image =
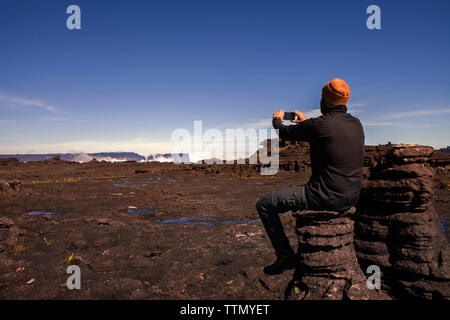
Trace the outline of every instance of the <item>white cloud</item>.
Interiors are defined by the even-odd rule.
[[[368,105],[368,103],[364,102],[354,102],[356,103],[351,103],[348,105],[350,109],[351,108],[359,108],[364,107]]]
[[[4,101],[5,102],[9,105],[16,106],[35,107],[43,109],[47,111],[55,113],[58,112],[54,107],[41,101],[23,98],[9,97],[8,97],[4,95],[0,95],[0,101]]]
[[[272,117],[265,119],[254,122],[249,123],[244,126],[247,128],[253,128],[257,129],[262,128],[271,128],[272,126]]]
[[[15,124],[15,121],[6,119],[0,119],[0,127],[7,126],[11,126]]]
[[[441,109],[419,110],[404,112],[385,114],[383,116],[366,118],[361,116],[361,120],[364,126],[379,127],[408,127],[427,128],[434,127],[434,125],[427,123],[418,124],[416,123],[405,121],[394,121],[396,120],[405,119],[414,117],[450,114],[450,108],[445,108]],[[254,128],[272,128],[272,119],[270,118],[265,119],[250,123],[245,127]],[[349,112],[354,114],[363,112],[359,108],[368,105],[365,103],[360,103],[356,103],[349,106]],[[320,109],[314,109],[303,113],[309,118],[317,117],[321,115]]]
[[[320,110],[321,109],[316,109],[309,111],[303,113],[309,118],[313,118],[321,116],[322,114]]]
[[[57,122],[70,120],[68,118],[64,117],[50,117],[47,116],[39,118],[44,121],[51,122]]]
[[[9,145],[2,144],[0,147],[0,153],[9,153],[13,154],[18,153],[27,153],[31,149],[35,153],[69,153],[84,152],[88,153],[95,152],[108,152],[125,151],[136,152],[143,155],[147,155],[152,152],[157,153],[161,153],[170,152],[171,142],[163,141],[154,141],[139,139],[133,139],[135,140],[117,141],[83,140],[52,143],[33,143],[31,142],[18,144],[16,143]]]
[[[407,124],[400,122],[394,122],[382,120],[361,120],[361,121],[364,126],[381,127],[399,127],[404,126]]]
[[[409,127],[424,128],[435,127],[436,125],[431,124],[424,121],[420,124],[409,121],[395,121],[398,120],[402,120],[415,117],[425,117],[429,116],[446,114],[450,114],[450,108],[446,108],[442,109],[420,110],[395,113],[385,114],[383,116],[370,118],[362,118],[361,120],[365,126],[382,127]]]
[[[422,110],[420,110],[403,112],[397,113],[388,114],[382,118],[386,119],[397,119],[413,117],[422,116],[438,115],[442,114],[446,114],[450,113],[450,108],[445,108],[443,109]]]

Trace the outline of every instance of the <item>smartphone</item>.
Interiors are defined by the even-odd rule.
[[[290,120],[288,121],[294,120],[298,120],[297,115],[293,112],[286,112],[285,111],[283,120]]]

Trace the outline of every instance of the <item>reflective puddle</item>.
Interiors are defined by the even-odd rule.
[[[260,219],[254,220],[245,219],[239,220],[231,220],[221,221],[217,218],[207,217],[182,217],[178,218],[161,220],[155,220],[155,221],[163,224],[174,223],[188,225],[200,225],[215,226],[224,225],[237,224],[241,223],[248,224],[256,223],[261,221]]]
[[[62,208],[58,208],[57,210],[53,211],[45,211],[47,210],[41,211],[30,211],[23,214],[21,215],[24,216],[28,216],[47,215],[59,215],[74,214],[78,213]]]
[[[158,212],[160,210],[156,208],[153,209],[129,209],[128,208],[127,213],[132,214],[139,214],[143,215],[150,214],[154,214]]]
[[[153,184],[158,183],[162,180],[159,178],[150,178],[142,180],[138,182],[131,178],[122,178],[117,181],[117,183],[114,183],[113,186],[118,187],[122,187],[135,188],[135,189],[147,187],[149,184]],[[171,183],[171,181],[176,181],[172,179],[169,179],[167,183]]]
[[[243,219],[241,220],[230,220],[224,221],[221,223],[225,225],[234,224],[241,224],[239,223],[250,224],[260,222],[261,220],[259,219],[255,220]]]
[[[447,220],[440,220],[440,232],[445,233],[447,232],[449,224],[449,221]]]
[[[217,221],[217,219],[216,218],[204,217],[197,218],[193,217],[180,217],[182,218],[171,219],[159,220],[159,219],[154,222],[159,222],[165,224],[171,223],[175,223],[189,225],[207,225],[211,226],[215,224],[211,223]]]

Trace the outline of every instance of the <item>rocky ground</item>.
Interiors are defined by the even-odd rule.
[[[277,276],[265,276],[261,269],[274,261],[273,251],[255,209],[257,199],[267,193],[277,189],[306,183],[309,177],[308,170],[280,172],[275,176],[262,176],[254,170],[234,166],[196,166],[130,162],[120,163],[92,162],[80,164],[54,160],[27,164],[7,163],[0,165],[0,255],[0,299],[255,299],[283,299],[285,289],[292,277],[293,270]],[[441,183],[448,173],[443,172],[435,178],[436,197],[435,206],[444,225],[449,219],[449,189]],[[81,290],[68,290],[66,268],[70,263],[81,267],[82,286]],[[296,249],[295,222],[289,212],[282,216],[287,234]],[[441,229],[448,235],[448,229]]]
[[[92,163],[79,164],[56,161],[44,163],[14,165],[0,169],[0,180],[21,182],[5,186],[0,202],[1,217],[0,224],[0,297],[4,299],[92,299],[107,298],[130,299],[278,299],[283,297],[284,290],[292,275],[292,271],[279,276],[269,277],[262,274],[262,267],[274,261],[274,255],[255,209],[255,203],[259,197],[272,190],[306,182],[307,177],[296,174],[281,174],[276,177],[261,177],[258,173],[242,176],[230,174],[196,172],[189,168],[167,164],[107,163]],[[79,265],[82,273],[82,289],[70,291],[66,287],[68,260],[73,253],[71,264]],[[295,244],[294,225],[292,216],[285,214],[286,230]],[[57,214],[39,214],[38,210]]]

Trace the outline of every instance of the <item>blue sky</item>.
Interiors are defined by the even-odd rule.
[[[171,133],[176,128],[193,129],[193,120],[202,120],[204,128],[270,127],[272,113],[281,108],[288,110],[297,109],[311,116],[317,114],[322,85],[336,77],[346,80],[351,89],[350,112],[362,120],[366,136],[366,144],[392,143],[415,143],[431,145],[437,148],[450,145],[450,36],[450,1],[319,1],[197,1],[193,0],[127,1],[0,0],[0,153],[134,151],[139,153],[168,152]],[[66,9],[71,3],[81,7],[81,30],[67,30],[66,25]],[[381,9],[381,30],[368,30],[366,26],[366,7],[376,3]]]

